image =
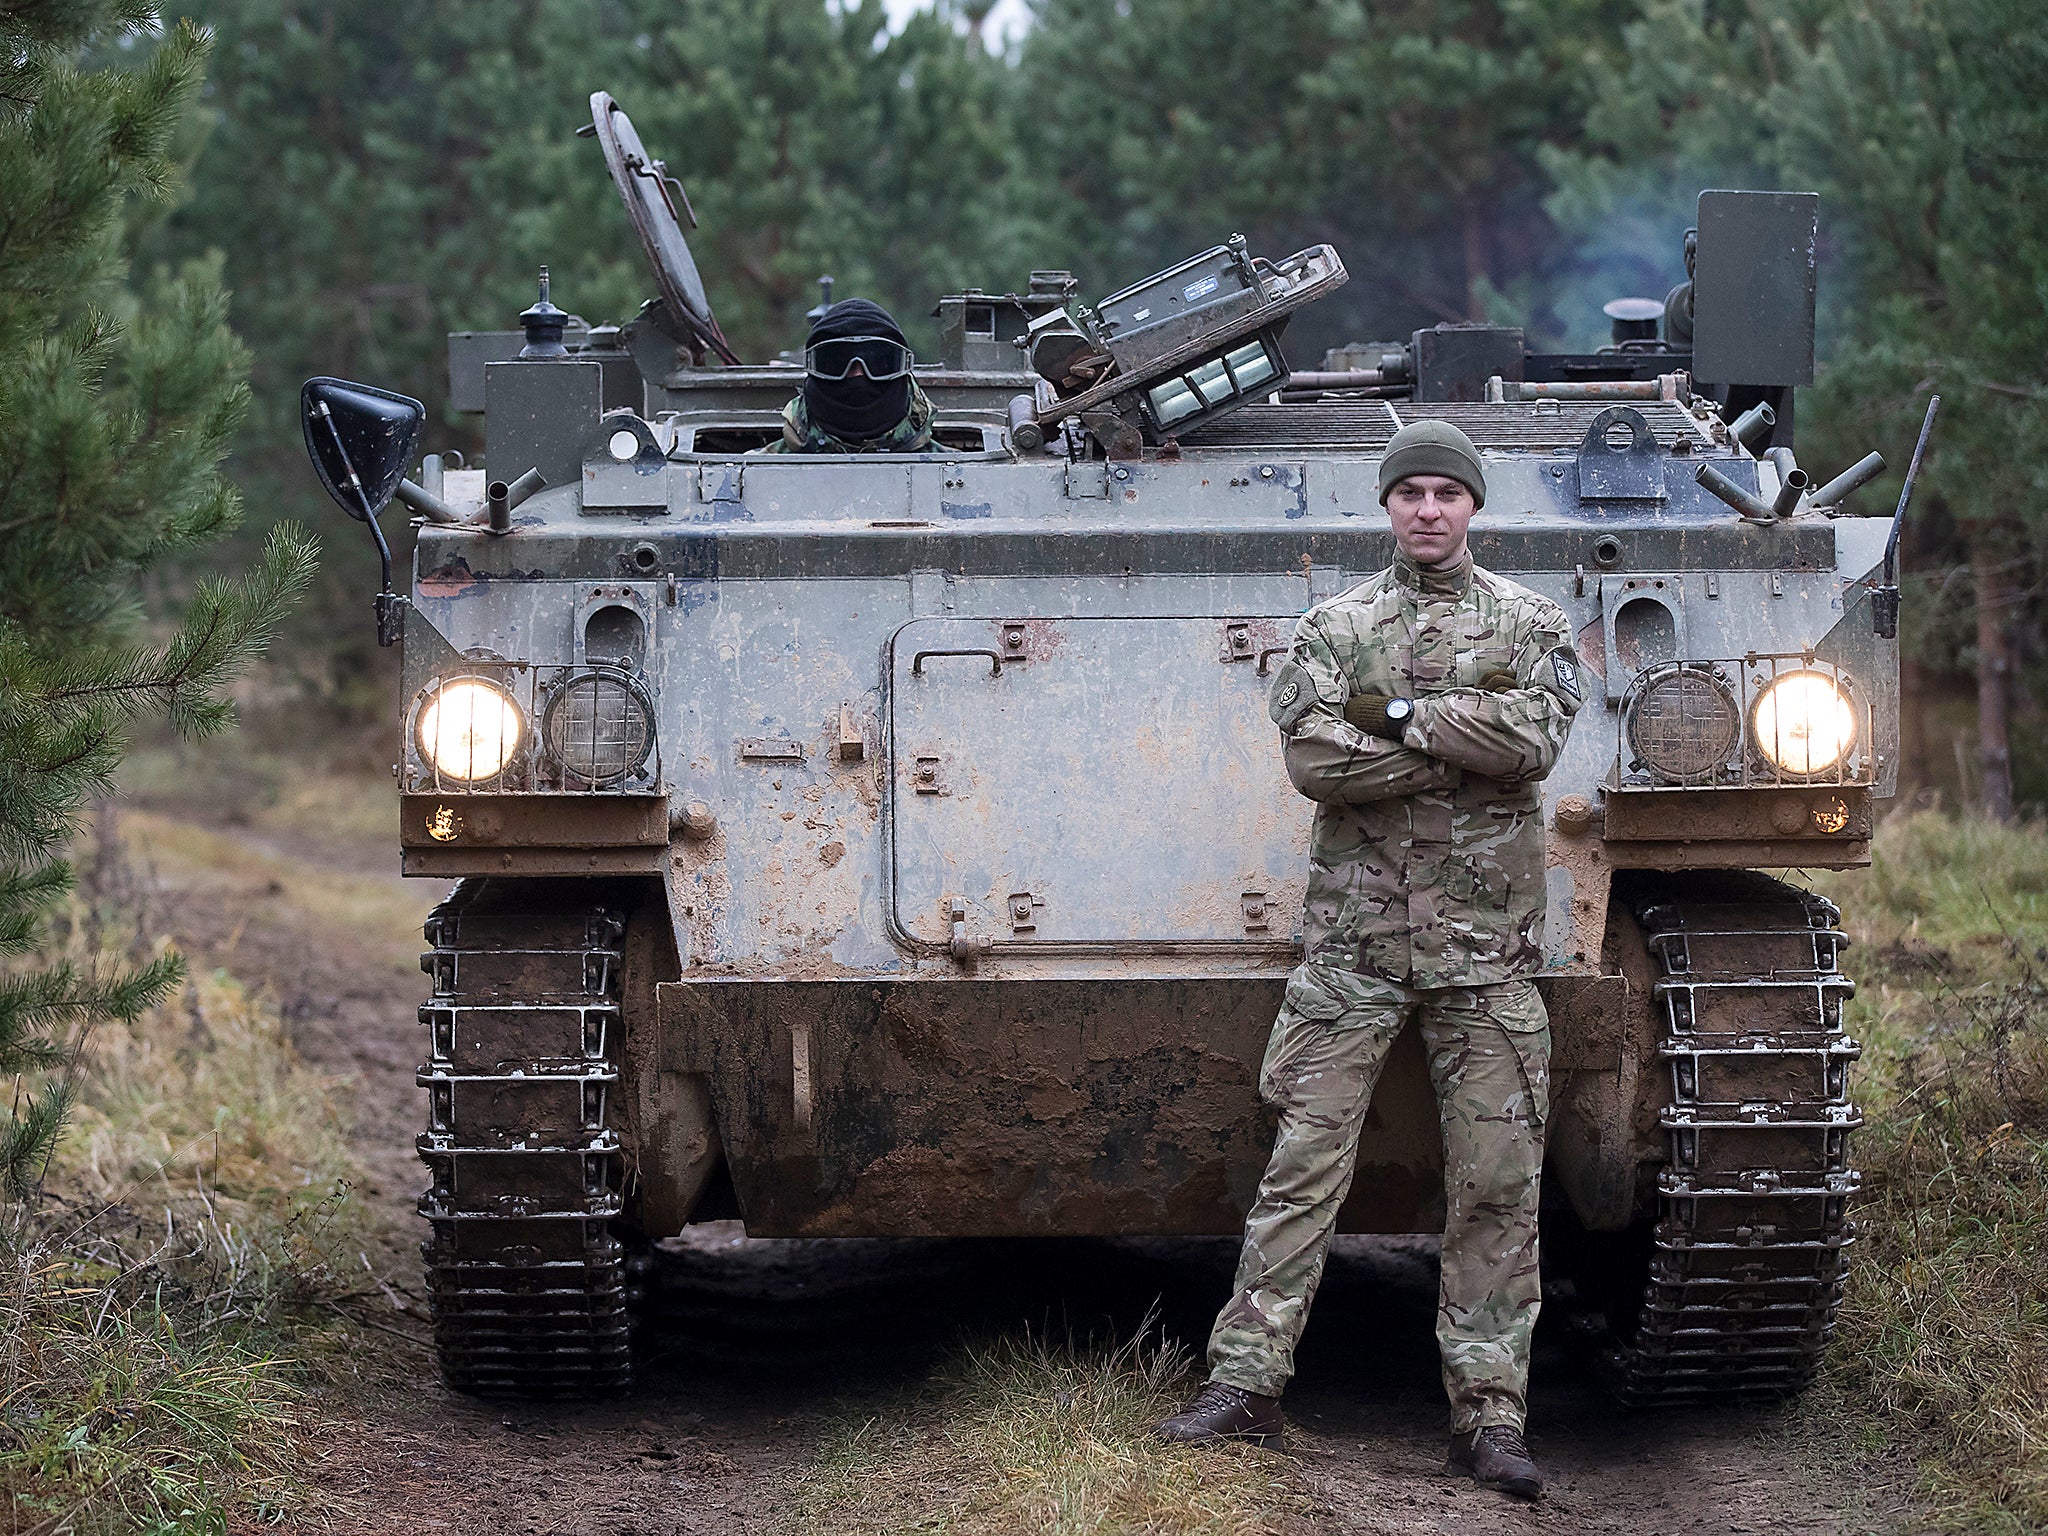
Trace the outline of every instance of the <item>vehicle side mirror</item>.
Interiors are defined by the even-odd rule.
[[[375,605],[380,646],[396,644],[402,630],[405,601],[391,591],[391,557],[377,517],[397,491],[418,446],[426,413],[420,401],[370,386],[328,377],[308,379],[301,389],[301,423],[309,456],[327,492],[352,517],[367,524],[381,559],[381,586]]]
[[[328,377],[308,379],[301,389],[301,418],[308,454],[327,492],[349,515],[363,522],[373,519],[393,498],[419,443],[426,412],[420,401],[370,386]]]

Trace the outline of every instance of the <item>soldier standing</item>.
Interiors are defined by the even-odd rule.
[[[800,394],[784,408],[781,440],[766,451],[824,453],[919,452],[930,446],[933,405],[911,375],[914,359],[901,329],[886,309],[858,297],[831,305],[814,323],[805,341],[805,380]]]
[[[1305,912],[1305,959],[1291,974],[1262,1065],[1261,1096],[1280,1112],[1277,1140],[1247,1223],[1234,1294],[1217,1319],[1209,1345],[1210,1378],[1191,1406],[1159,1427],[1171,1441],[1276,1440],[1284,1433],[1278,1403],[1353,1173],[1360,1129],[1390,1045],[1411,1016],[1420,1024],[1441,1119],[1447,1205],[1437,1335],[1453,1417],[1448,1469],[1522,1497],[1539,1497],[1542,1483],[1522,1438],[1531,1332],[1540,1306],[1537,1223],[1550,1045],[1546,1014],[1534,983],[1546,906],[1540,786],[1562,748],[1582,694],[1567,618],[1556,604],[1473,564],[1466,531],[1486,492],[1476,448],[1453,424],[1421,420],[1397,431],[1380,465],[1379,489],[1399,550],[1393,566],[1303,616],[1268,699],[1293,784],[1317,804]]]

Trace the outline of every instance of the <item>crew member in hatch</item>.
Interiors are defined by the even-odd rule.
[[[801,392],[783,410],[782,437],[766,451],[822,454],[913,453],[930,448],[934,406],[911,375],[914,359],[902,331],[888,311],[866,299],[852,298],[831,305],[810,328],[804,351],[805,378]]]

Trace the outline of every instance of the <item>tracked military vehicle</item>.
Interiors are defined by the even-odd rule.
[[[1860,866],[1897,771],[1896,610],[1884,519],[1848,515],[1870,463],[1817,487],[1790,451],[1791,391],[1812,374],[1814,197],[1703,193],[1688,283],[1667,302],[1619,305],[1614,345],[1578,357],[1531,354],[1517,331],[1449,325],[1292,369],[1283,346],[1289,316],[1345,279],[1328,246],[1268,262],[1234,239],[1087,308],[1066,273],[938,301],[942,356],[916,369],[937,410],[934,447],[917,455],[766,455],[801,369],[736,357],[688,252],[683,190],[601,93],[592,129],[649,257],[658,296],[625,325],[585,327],[542,296],[513,331],[450,338],[454,403],[484,413],[482,464],[416,452],[417,404],[338,379],[306,385],[306,439],[329,489],[370,521],[395,496],[419,522],[410,591],[378,598],[380,631],[403,647],[401,841],[407,875],[458,882],[427,924],[425,1254],[442,1369],[465,1392],[606,1393],[630,1382],[639,1252],[693,1220],[738,1216],[754,1236],[1237,1233],[1271,1143],[1254,1076],[1297,944],[1311,806],[1289,787],[1264,699],[1297,616],[1388,563],[1375,461],[1396,428],[1422,416],[1455,421],[1483,451],[1489,488],[1475,555],[1565,608],[1593,694],[1545,788],[1549,891],[1542,981],[1555,1036],[1549,1253],[1599,1314],[1616,1388],[1637,1403],[1785,1392],[1810,1379],[1841,1297],[1855,1185],[1841,924],[1827,901],[1759,870]],[[1364,1132],[1341,1230],[1426,1233],[1443,1222],[1438,1122],[1417,1039],[1397,1045]]]

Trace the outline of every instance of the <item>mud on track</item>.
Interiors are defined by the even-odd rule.
[[[721,1222],[663,1246],[645,1385],[628,1401],[607,1405],[480,1403],[446,1394],[434,1375],[420,1320],[394,1310],[376,1328],[351,1330],[350,1367],[320,1399],[329,1422],[308,1475],[314,1499],[296,1527],[309,1532],[451,1532],[463,1536],[643,1536],[788,1530],[789,1493],[832,1415],[898,1412],[961,1334],[1053,1330],[1129,1336],[1156,1300],[1166,1330],[1199,1349],[1236,1257],[1232,1240],[751,1241]],[[1313,1531],[1376,1533],[1846,1533],[1914,1528],[1889,1492],[1851,1494],[1849,1483],[1875,1484],[1868,1466],[1845,1478],[1829,1469],[1840,1450],[1773,1409],[1629,1415],[1609,1405],[1549,1314],[1537,1338],[1530,1443],[1552,1480],[1549,1498],[1529,1509],[1440,1474],[1446,1419],[1433,1344],[1434,1259],[1427,1240],[1342,1239],[1331,1261],[1288,1403],[1298,1454],[1318,1496]],[[154,871],[163,913],[198,962],[223,965],[278,998],[302,1054],[339,1080],[367,1170],[363,1194],[388,1236],[366,1256],[402,1289],[418,1290],[413,1203],[424,1178],[411,1149],[419,1114],[418,923],[444,887],[397,879],[395,845],[162,800],[129,813],[126,831]]]

